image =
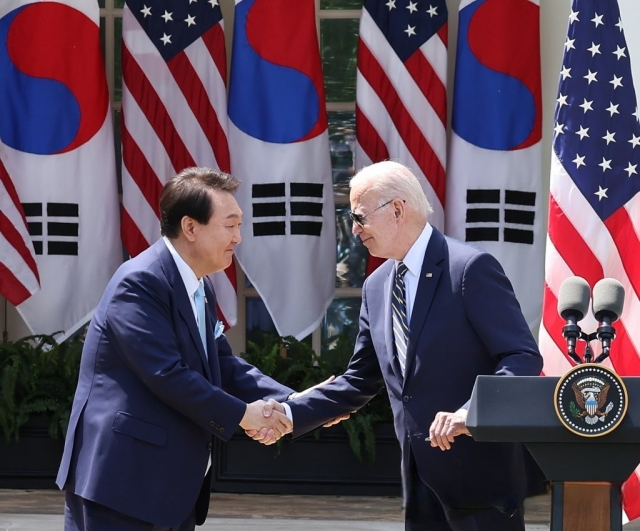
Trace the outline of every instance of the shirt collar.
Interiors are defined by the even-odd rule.
[[[181,277],[187,292],[192,297],[201,282],[197,277],[193,270],[189,266],[181,257],[167,236],[163,236],[163,240],[165,243],[175,262]]]
[[[433,230],[432,226],[427,222],[423,230],[406,255],[403,261],[412,275],[419,278],[427,247],[430,240]],[[396,269],[399,262],[396,259]]]

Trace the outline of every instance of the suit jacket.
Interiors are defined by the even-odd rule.
[[[526,480],[520,444],[476,443],[471,437],[459,436],[450,450],[443,452],[424,441],[436,413],[440,411],[454,412],[468,403],[477,375],[538,375],[542,367],[542,360],[508,280],[496,259],[489,254],[470,245],[445,237],[434,229],[426,250],[411,317],[405,379],[401,374],[395,351],[391,320],[391,294],[394,282],[394,260],[388,260],[366,280],[363,289],[359,328],[354,354],[344,375],[325,387],[291,402],[294,424],[294,436],[299,436],[339,414],[357,410],[385,386],[392,405],[396,433],[402,449],[402,470],[406,496],[412,455],[420,477],[436,494],[446,508],[459,509],[492,506],[511,508],[525,497]]]
[[[212,445],[212,434],[226,441],[232,436],[244,414],[247,403],[266,397],[284,400],[293,391],[269,378],[233,354],[224,336],[214,339],[215,295],[205,281],[208,357],[204,350],[188,295],[174,260],[164,242],[160,241],[120,267],[108,285],[90,324],[83,351],[79,378],[57,481],[58,487],[69,489],[81,497],[156,525],[173,526],[185,520],[193,509],[202,487],[205,507],[198,507],[200,524],[206,515],[210,483],[203,485]]]

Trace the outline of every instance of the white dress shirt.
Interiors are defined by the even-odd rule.
[[[196,322],[198,324],[198,318],[195,300],[195,294],[202,280],[198,278],[194,272],[186,262],[182,258],[177,251],[168,238],[164,235],[163,239],[176,264],[184,285],[185,286]]]
[[[404,278],[407,321],[410,329],[412,311],[415,300],[422,267],[426,250],[433,230],[431,225],[427,222],[423,230],[418,238],[411,247],[402,261],[408,268]],[[396,260],[396,272],[399,261]]]

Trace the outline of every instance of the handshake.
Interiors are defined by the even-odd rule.
[[[282,436],[293,430],[293,423],[286,415],[284,405],[272,399],[267,401],[261,400],[248,404],[245,414],[240,423],[246,434],[254,440],[266,445],[272,444],[279,440]]]
[[[287,415],[284,405],[272,399],[267,400],[269,401],[259,400],[252,403],[248,404],[245,414],[240,422],[240,427],[244,429],[246,434],[251,438],[263,444],[268,445],[275,443],[284,435],[293,431],[293,422]],[[288,399],[294,399],[303,396],[312,390],[321,387],[334,380],[334,375],[325,381],[304,391],[292,394]],[[350,414],[345,414],[327,422],[323,427],[329,427],[349,418]]]

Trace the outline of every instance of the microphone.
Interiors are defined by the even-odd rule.
[[[615,328],[610,325],[617,320],[622,313],[624,304],[625,292],[623,285],[615,279],[611,278],[603,278],[595,284],[593,291],[593,313],[596,319],[600,324],[596,331],[597,337],[601,342],[603,352],[594,362],[599,363],[609,356],[611,342],[616,337],[615,332]]]
[[[558,297],[558,313],[567,323],[563,328],[562,332],[567,341],[567,352],[570,357],[579,364],[583,362],[575,352],[576,340],[581,337],[582,330],[577,324],[578,321],[582,320],[588,311],[590,298],[590,288],[586,280],[577,276],[566,278],[561,284]]]

